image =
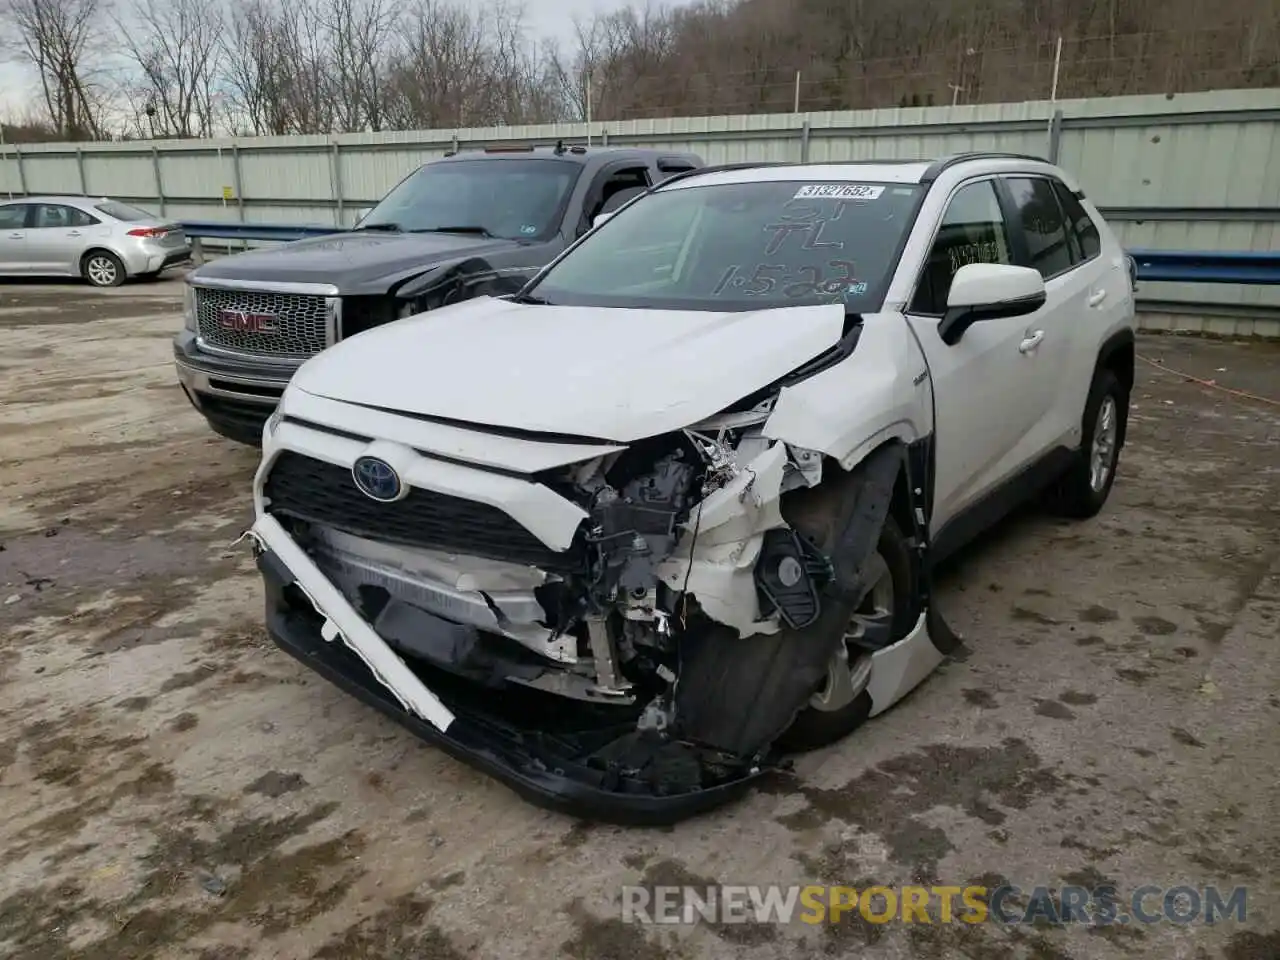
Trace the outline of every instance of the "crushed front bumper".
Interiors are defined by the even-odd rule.
[[[772,770],[768,765],[741,771],[693,791],[666,794],[656,783],[587,759],[602,745],[634,728],[634,722],[610,723],[602,709],[598,725],[581,727],[550,720],[548,695],[533,692],[526,698],[493,692],[427,668],[413,669],[415,683],[390,685],[377,674],[379,664],[358,653],[339,635],[343,622],[354,635],[362,626],[349,620],[358,614],[339,596],[321,596],[314,580],[308,587],[271,546],[260,523],[258,565],[264,579],[267,629],[276,645],[342,689],[395,720],[417,736],[502,782],[530,803],[584,819],[628,825],[664,825],[714,809],[739,797],[754,781]],[[416,702],[413,711],[400,702],[406,698]],[[425,678],[432,684],[429,691],[420,681]],[[335,608],[320,612],[327,602]],[[391,692],[397,686],[404,696]]]

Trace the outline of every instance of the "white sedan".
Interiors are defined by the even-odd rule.
[[[833,742],[905,696],[957,643],[935,609],[930,575],[937,562],[1020,503],[1040,495],[1064,515],[1089,518],[1107,501],[1123,444],[1135,357],[1131,263],[1070,175],[1038,159],[970,154],[929,162],[737,166],[678,175],[627,204],[559,257],[514,298],[481,298],[372,329],[323,352],[298,370],[265,432],[252,533],[267,587],[267,625],[277,644],[338,684],[533,800],[590,817],[626,821],[668,821],[720,803],[793,751]]]

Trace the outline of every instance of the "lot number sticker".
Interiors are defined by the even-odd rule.
[[[808,184],[801,187],[792,199],[827,199],[850,200],[875,200],[881,196],[885,188],[880,185],[846,184]]]

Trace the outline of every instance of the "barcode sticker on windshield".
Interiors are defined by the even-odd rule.
[[[801,187],[792,199],[829,199],[852,200],[875,200],[881,196],[885,188],[881,185],[845,184],[808,184]]]

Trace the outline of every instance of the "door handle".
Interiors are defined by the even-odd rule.
[[[1037,330],[1028,334],[1019,344],[1019,351],[1024,354],[1030,353],[1036,349],[1044,337],[1044,330]]]
[[[9,239],[13,239],[17,240],[24,239],[23,234],[19,233],[11,233],[8,237]]]
[[[67,236],[72,237],[77,237],[81,236],[80,231],[76,230],[71,230],[73,231],[68,231]]]
[[[1088,303],[1089,307],[1095,307],[1101,304],[1107,297],[1107,292],[1105,289],[1094,292],[1088,299]]]

